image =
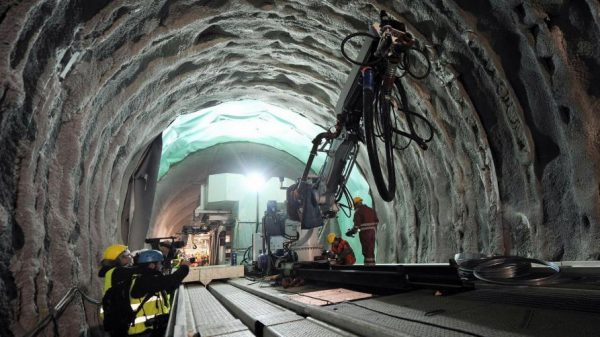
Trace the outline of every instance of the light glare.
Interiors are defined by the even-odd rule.
[[[261,174],[257,173],[251,173],[246,176],[247,183],[249,187],[252,191],[260,191],[264,185],[265,183],[265,179]]]

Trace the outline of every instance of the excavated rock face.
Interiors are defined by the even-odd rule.
[[[412,109],[425,115],[436,126],[435,138],[426,152],[413,145],[396,153],[398,189],[395,201],[386,204],[373,191],[374,203],[380,215],[377,259],[381,262],[421,262],[444,261],[459,251],[526,255],[551,260],[600,259],[600,121],[598,117],[600,89],[600,9],[597,1],[466,1],[322,1],[226,0],[210,1],[55,1],[6,1],[0,4],[0,273],[0,335],[24,335],[73,285],[99,299],[100,295],[97,267],[103,247],[119,238],[119,213],[132,159],[178,115],[231,100],[256,99],[291,109],[321,126],[334,124],[333,109],[350,68],[338,49],[341,39],[349,33],[366,29],[368,20],[376,20],[381,8],[405,22],[431,56],[433,72],[422,81],[404,79]],[[76,336],[88,323],[96,324],[93,306],[86,305],[86,312],[76,300],[59,320],[59,330],[62,336]],[[358,165],[370,180],[370,170],[363,152]]]

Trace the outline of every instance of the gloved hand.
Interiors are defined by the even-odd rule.
[[[344,234],[349,237],[354,237],[354,236],[357,232],[358,229],[355,227],[354,227],[350,229]]]

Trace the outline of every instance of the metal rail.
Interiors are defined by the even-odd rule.
[[[331,266],[327,264],[306,262],[295,264],[294,271],[297,276],[307,280],[361,286],[372,288],[395,290],[418,288],[451,289],[459,289],[468,290],[473,288],[473,284],[462,282],[455,268],[448,264],[436,265],[391,265],[369,266]]]

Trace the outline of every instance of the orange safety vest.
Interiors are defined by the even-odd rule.
[[[343,265],[351,265],[355,264],[356,260],[352,249],[347,241],[338,238],[333,243],[331,249],[332,252],[338,255],[338,259],[343,260]]]

